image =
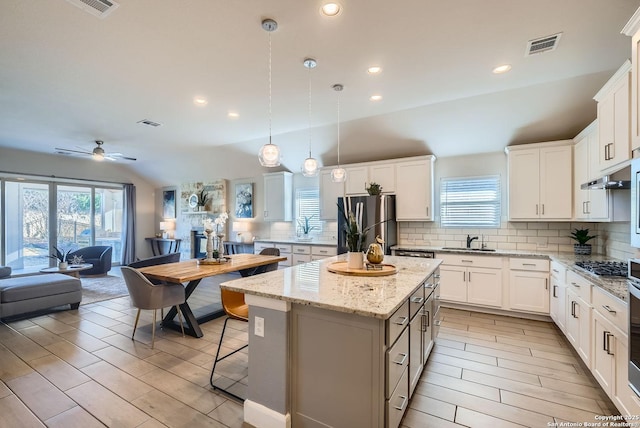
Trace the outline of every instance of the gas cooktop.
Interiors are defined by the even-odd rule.
[[[627,277],[628,273],[627,262],[603,261],[577,261],[575,265],[592,273],[599,276],[608,276]]]

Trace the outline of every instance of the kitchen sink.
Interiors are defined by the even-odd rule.
[[[469,251],[488,252],[493,252],[497,251],[495,249],[483,248],[475,248],[455,247],[442,247],[443,250],[452,250]]]

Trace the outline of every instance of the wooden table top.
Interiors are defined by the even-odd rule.
[[[229,262],[217,265],[201,265],[194,259],[178,262],[140,268],[139,271],[150,278],[175,283],[182,283],[220,274],[256,267],[273,263],[287,260],[287,257],[250,254],[239,254],[229,256],[231,260]]]

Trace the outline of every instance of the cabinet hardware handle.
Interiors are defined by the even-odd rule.
[[[608,154],[608,150],[609,146],[607,143],[604,147],[605,148],[604,155],[604,161],[609,160]]]
[[[580,288],[580,285],[576,284],[578,283],[572,282],[571,281],[571,285],[576,286],[574,287]]]
[[[426,216],[429,217],[429,206],[427,206],[426,209]]]
[[[399,395],[398,397],[402,399],[403,400],[400,406],[394,406],[394,408],[400,411],[404,411],[405,406],[407,402],[407,397],[405,396]]]
[[[393,363],[399,365],[404,365],[405,362],[407,358],[408,354],[404,353],[400,353],[397,355],[402,356],[401,360],[394,360]]]
[[[471,272],[468,272],[468,282],[471,282]]]
[[[440,275],[441,274],[437,273],[435,275],[434,273],[434,278],[439,279],[440,279]]]
[[[434,325],[438,327],[441,326],[441,320],[435,320],[434,323]]]
[[[394,324],[402,326],[403,325],[407,322],[408,318],[409,317],[398,317],[394,323]]]
[[[461,262],[466,263],[473,263],[473,260],[470,260],[462,259]]]
[[[551,269],[554,271],[552,272],[559,273],[559,271],[555,269]]]
[[[603,351],[604,351],[608,352],[607,345],[607,336],[609,332],[605,331],[603,331]]]
[[[575,313],[575,303],[576,303],[575,301],[571,301],[571,314],[574,318],[578,318],[577,317]]]
[[[536,215],[538,215],[539,214],[538,209],[538,204],[536,204]]]
[[[536,266],[536,264],[534,263],[522,263],[523,266]]]
[[[609,152],[610,158],[610,159],[614,159],[615,157],[615,147],[614,143],[610,143],[611,148]]]
[[[541,214],[544,215],[545,214],[544,211],[544,204],[541,204],[542,210],[541,209]]]
[[[424,298],[422,297],[413,297],[411,300],[412,304],[413,303],[421,304],[424,300]]]
[[[607,354],[612,355],[614,355],[613,351],[612,353],[611,350],[610,337],[611,337],[614,335],[608,332],[607,333],[606,340],[607,344],[606,348]]]
[[[556,298],[558,297],[556,293],[556,291],[558,287],[559,286],[555,285],[553,287],[553,297]]]
[[[587,207],[587,214],[591,214],[590,207],[591,201],[586,201]]]
[[[549,279],[545,278],[545,290],[548,290],[548,280]]]
[[[582,205],[582,210],[583,214],[586,214],[585,203],[583,200]]]
[[[466,272],[463,272],[463,282],[466,282]]]
[[[426,311],[426,327],[430,327],[430,311]],[[426,332],[426,329],[425,330]]]
[[[614,310],[608,305],[602,305],[602,307],[610,313],[615,314],[618,312]]]
[[[325,254],[329,251],[325,250],[320,250],[318,251],[322,254]]]
[[[426,317],[423,313],[421,316],[421,320],[420,331],[425,332],[426,332],[427,328],[426,321]]]
[[[434,287],[434,284],[429,282],[425,282],[424,287],[425,288],[426,288],[430,289]]]

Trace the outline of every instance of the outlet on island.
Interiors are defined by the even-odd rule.
[[[260,337],[264,337],[264,318],[260,317],[255,317],[254,320],[254,333],[255,335]]]

